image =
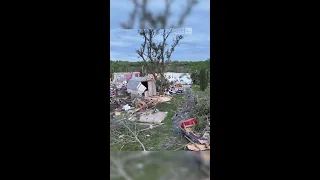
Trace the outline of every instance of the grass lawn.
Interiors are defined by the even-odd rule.
[[[147,151],[173,150],[183,145],[184,144],[178,144],[172,143],[175,144],[175,145],[166,149],[165,147],[168,147],[168,142],[170,145],[170,141],[172,141],[173,131],[173,123],[172,118],[177,110],[178,106],[184,101],[184,95],[174,95],[171,101],[165,102],[158,105],[157,108],[160,111],[168,112],[167,116],[166,117],[163,122],[164,124],[150,130],[140,132],[138,137],[139,139],[144,145]],[[110,147],[111,151],[119,151],[121,148],[121,151],[141,151],[143,150],[139,143],[137,142],[133,142],[135,143],[129,143],[125,145],[122,148],[122,145],[114,145]]]
[[[206,111],[206,113],[200,112],[200,114],[194,114],[194,117],[198,119],[198,123],[195,127],[195,130],[200,132],[204,129],[207,124],[206,120],[204,119],[205,117],[200,115],[206,114],[210,114],[210,106],[209,102],[210,102],[210,87],[207,88],[203,91],[200,90],[200,86],[198,85],[193,85],[192,88],[193,93],[198,96],[198,101],[201,103],[196,106],[196,109],[200,109]],[[203,103],[205,102],[208,104],[200,104]],[[203,107],[205,106],[209,106],[209,107]]]
[[[193,85],[192,87],[192,91],[196,93],[197,95],[202,96],[210,95],[210,87],[208,87],[204,90],[206,91],[202,91],[201,92],[200,87],[199,85]]]

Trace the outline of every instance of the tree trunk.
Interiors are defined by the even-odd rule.
[[[164,87],[163,78],[161,75],[161,77],[160,80],[161,78],[160,83],[160,87],[159,94],[161,95],[165,94],[162,92],[164,92],[164,88],[163,85]]]

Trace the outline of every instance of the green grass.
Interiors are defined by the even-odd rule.
[[[193,92],[197,95],[201,102],[200,103],[206,100],[208,100],[208,97],[210,97],[210,88],[208,87],[203,91],[200,90],[200,86],[198,85],[193,85],[192,88]],[[206,127],[207,123],[205,117],[201,116],[197,116],[200,115],[198,114],[194,114],[198,121],[198,122],[195,127],[195,130],[200,132]],[[202,112],[202,113],[199,114],[204,114],[211,113],[209,112],[203,113],[203,110],[207,109],[209,108],[203,108],[203,105],[201,104],[199,104],[195,107],[198,111],[198,112]],[[198,110],[202,110],[200,111]]]
[[[210,95],[210,88],[208,87],[203,91],[200,90],[200,86],[198,85],[193,85],[192,88],[193,92],[194,92],[199,95],[201,96],[206,95]]]
[[[150,130],[140,132],[139,135],[139,139],[144,145],[146,149],[146,150],[151,151],[170,150],[177,149],[182,144],[178,144],[169,148],[170,149],[164,149],[164,148],[163,144],[169,141],[173,134],[173,123],[172,118],[177,110],[178,106],[184,101],[184,95],[174,95],[171,101],[165,102],[158,105],[157,108],[159,111],[168,112],[167,116],[166,117],[163,122],[164,124]],[[139,143],[137,142],[133,142],[135,143],[129,143],[123,146],[119,144],[120,145],[114,145],[110,147],[111,152],[112,151],[119,151],[120,149],[123,151],[139,151],[143,150]]]
[[[124,168],[126,174],[135,180],[166,180],[175,179],[198,180],[202,180],[209,176],[203,172],[195,161],[190,154],[186,154],[186,152],[154,152],[150,154],[145,157],[133,158],[124,162],[123,160]],[[110,152],[110,156],[118,160],[140,153],[138,152]],[[112,167],[115,167],[111,161],[110,163],[110,174],[120,174]],[[142,164],[143,166],[139,169],[136,164]],[[124,178],[110,178],[116,180],[121,180]]]

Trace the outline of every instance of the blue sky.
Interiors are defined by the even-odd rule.
[[[210,58],[210,0],[199,0],[199,3],[195,5],[190,14],[186,19],[183,27],[192,29],[192,32],[187,33],[176,48],[172,56],[171,60],[190,61],[198,61]],[[112,60],[141,61],[135,51],[135,50],[139,48],[143,40],[143,39],[138,33],[138,29],[121,29],[120,24],[128,21],[129,17],[129,13],[131,13],[133,6],[131,0],[111,0],[110,5],[110,26],[111,30],[110,35],[110,55]],[[171,11],[172,15],[168,22],[177,22],[177,18],[182,12],[182,10],[186,3],[186,0],[175,0],[172,6]],[[155,14],[160,11],[164,11],[164,0],[151,0],[148,6],[149,9],[153,9]],[[172,33],[168,42],[171,43],[174,36]]]

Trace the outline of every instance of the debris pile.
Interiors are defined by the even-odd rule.
[[[210,150],[210,123],[204,128],[200,130],[196,128],[202,120],[193,112],[197,106],[199,107],[196,96],[192,92],[188,80],[181,81],[182,78],[188,79],[188,77],[185,73],[183,76],[179,76],[177,81],[167,88],[165,95],[159,95],[156,91],[156,83],[154,79],[148,76],[144,77],[133,75],[128,78],[124,76],[115,76],[116,80],[110,80],[110,115],[114,118],[120,117],[117,121],[125,119],[129,123],[148,125],[152,127],[158,126],[163,124],[162,122],[166,117],[168,113],[159,111],[156,107],[161,103],[171,101],[174,94],[184,94],[185,99],[183,104],[181,104],[176,113],[172,118],[174,132],[181,137],[185,137],[189,142],[185,147],[192,151],[201,151]],[[137,134],[135,136],[137,140]]]
[[[196,103],[196,99],[195,94],[194,96],[189,88],[185,90],[185,100],[183,104],[179,107],[176,113],[173,117],[172,119],[176,127],[175,129],[176,129],[180,130],[179,125],[182,121],[190,118],[191,114],[191,112],[197,102]]]
[[[170,82],[172,82],[176,83],[176,82],[180,83],[184,85],[191,85],[192,83],[191,75],[188,73],[180,73],[168,72],[164,74],[165,78]]]
[[[179,108],[177,112],[173,117],[172,119],[174,123],[174,129],[176,133],[178,133],[182,132],[185,138],[190,142],[187,146],[188,149],[193,151],[197,151],[210,150],[210,124],[205,128],[204,129],[202,133],[196,132],[194,128],[198,122],[196,118],[190,118],[192,110],[195,106],[197,103],[196,98],[191,92],[189,88],[187,91],[186,89],[186,100],[184,104]]]
[[[163,96],[159,96],[156,90],[156,83],[152,75],[149,75],[144,77],[140,77],[140,73],[133,72],[135,73],[114,73],[113,78],[114,80],[110,79],[110,115],[115,115],[117,116],[125,112],[131,114],[131,115],[136,114],[140,117],[139,121],[146,122],[161,122],[165,118],[166,114],[165,112],[158,112],[156,115],[156,106],[160,103],[166,102],[172,100],[171,94],[180,94],[184,91],[181,83],[177,83],[170,87],[170,93]],[[159,116],[160,118],[155,118]]]
[[[167,114],[167,112],[157,112],[156,106],[160,103],[166,102],[171,100],[173,98],[169,96],[144,96],[140,93],[143,92],[143,93],[146,91],[141,91],[135,96],[130,96],[129,93],[125,95],[121,94],[119,94],[119,89],[118,89],[115,94],[110,99],[110,109],[111,115],[119,116],[121,114],[129,114],[129,116],[135,115],[137,121],[151,123],[160,123],[163,121]],[[141,82],[137,85],[141,86]]]
[[[110,113],[111,115],[115,113],[115,112],[119,112],[123,110],[126,111],[128,111],[130,109],[134,106],[134,102],[135,100],[130,98],[129,96],[123,97],[112,96],[114,97],[110,98]]]
[[[110,97],[119,96],[126,95],[127,91],[127,87],[126,86],[127,82],[125,81],[120,83],[118,82],[112,82],[110,85]]]
[[[184,92],[185,87],[180,83],[178,82],[179,83],[175,83],[167,88],[166,90],[166,94],[168,95],[177,94],[183,94]]]

